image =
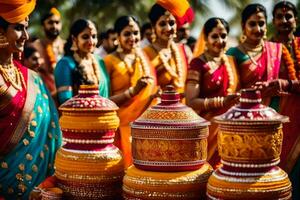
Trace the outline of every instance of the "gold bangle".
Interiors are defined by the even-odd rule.
[[[209,101],[209,100],[210,99],[206,98],[204,100],[204,109],[207,110],[209,109],[208,105]]]
[[[135,88],[131,87],[127,90],[129,91],[129,95],[132,97],[135,96],[134,93],[134,89]]]

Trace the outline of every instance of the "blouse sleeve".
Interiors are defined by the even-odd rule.
[[[68,99],[72,98],[73,94],[73,90],[72,85],[73,87],[72,72],[73,68],[74,70],[75,64],[71,59],[64,57],[57,63],[54,73],[56,86],[57,90],[59,104],[61,104],[68,100]]]

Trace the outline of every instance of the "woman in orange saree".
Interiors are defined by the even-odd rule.
[[[115,139],[115,143],[120,148],[123,153],[125,162],[125,168],[128,168],[132,164],[131,145],[130,123],[139,117],[139,116],[150,104],[156,89],[156,80],[154,72],[147,57],[138,46],[140,39],[140,31],[138,21],[133,16],[124,16],[117,19],[115,23],[115,29],[118,34],[119,47],[116,52],[108,55],[104,58],[104,60],[111,83],[111,95],[110,99],[116,103],[120,108],[118,112],[118,115],[120,119],[120,126]]]
[[[148,46],[143,49],[149,58],[156,72],[158,85],[162,88],[165,88],[166,85],[173,85],[177,92],[182,93],[184,92],[184,88],[186,77],[188,61],[182,44],[177,44],[174,42],[174,38],[176,35],[176,20],[174,16],[168,11],[159,4],[155,4],[151,9],[149,15],[150,20],[153,28],[154,28],[155,38],[156,38],[154,42]]]
[[[187,104],[195,110],[198,114],[211,122],[209,129],[208,144],[207,159],[210,164],[215,167],[220,162],[220,158],[217,151],[217,139],[218,125],[211,121],[214,116],[221,114],[227,111],[228,108],[237,102],[239,95],[235,93],[239,86],[239,81],[236,69],[235,61],[232,56],[227,56],[224,50],[226,45],[229,28],[228,24],[224,19],[218,18],[210,18],[205,24],[202,33],[205,37],[199,37],[205,40],[200,42],[205,44],[206,50],[202,53],[197,51],[196,56],[191,62],[187,77],[186,90],[186,98]]]

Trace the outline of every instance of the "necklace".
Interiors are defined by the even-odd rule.
[[[142,49],[136,47],[135,52],[133,57],[132,55],[131,62],[127,62],[129,61],[125,59],[125,56],[123,60],[120,54],[118,54],[119,58],[123,61],[127,70],[127,71],[131,77],[132,78],[134,78],[133,75],[136,69],[137,66],[140,73],[141,71],[142,76],[150,76],[150,69],[149,62],[147,62],[147,58],[146,58],[144,53],[143,53]],[[133,82],[132,84],[134,84]]]
[[[248,46],[248,44],[244,42],[240,45],[243,51],[247,54],[251,61],[254,65],[258,65],[258,64],[253,57],[257,56],[257,55],[262,53],[264,49],[264,43],[262,42],[258,45],[256,47],[252,47]]]
[[[94,55],[90,54],[88,54],[87,58],[84,59],[79,56],[77,52],[75,52],[73,56],[75,60],[76,61],[78,62],[78,66],[80,69],[81,70],[85,72],[87,76],[87,79],[93,81],[94,84],[99,84],[101,77],[99,67],[97,60],[96,60]]]
[[[14,88],[21,91],[22,89],[22,84],[26,89],[25,81],[23,75],[19,70],[17,67],[16,67],[11,63],[12,64],[4,65],[0,65],[0,71],[5,81],[5,82],[9,82]]]
[[[227,94],[230,93],[235,92],[233,91],[234,83],[234,76],[233,71],[230,65],[229,60],[227,55],[223,53],[222,55],[218,57],[210,55],[206,50],[203,55],[206,61],[210,68],[215,68],[213,69],[214,71],[218,68],[223,64],[225,66],[226,72],[227,73],[229,82],[227,90]],[[213,67],[210,66],[213,65]]]
[[[154,49],[158,52],[159,57],[162,63],[162,64],[166,70],[174,79],[174,81],[173,82],[176,87],[180,88],[184,86],[183,74],[182,67],[183,69],[182,62],[183,62],[180,56],[179,49],[175,42],[172,42],[170,46],[169,52],[171,52],[169,57],[165,55],[167,51],[164,51],[156,49],[154,45],[152,45]],[[169,62],[172,57],[173,54],[175,58],[175,69],[173,69]]]

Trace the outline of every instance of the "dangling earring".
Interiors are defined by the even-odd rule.
[[[243,43],[246,41],[247,37],[244,33],[244,31],[240,37],[240,42]]]
[[[114,43],[114,45],[118,46],[117,47],[116,51],[119,53],[122,53],[123,51],[123,49],[120,44],[118,40],[115,40]]]
[[[267,31],[264,32],[263,40],[267,40]]]
[[[0,48],[4,48],[8,47],[9,44],[7,40],[7,37],[2,34],[4,33],[0,33]]]
[[[72,45],[70,49],[71,50],[74,52],[76,52],[78,49],[77,45],[75,41],[74,42],[73,40]]]
[[[149,42],[154,43],[156,39],[156,36],[154,28],[152,28],[151,41]]]

